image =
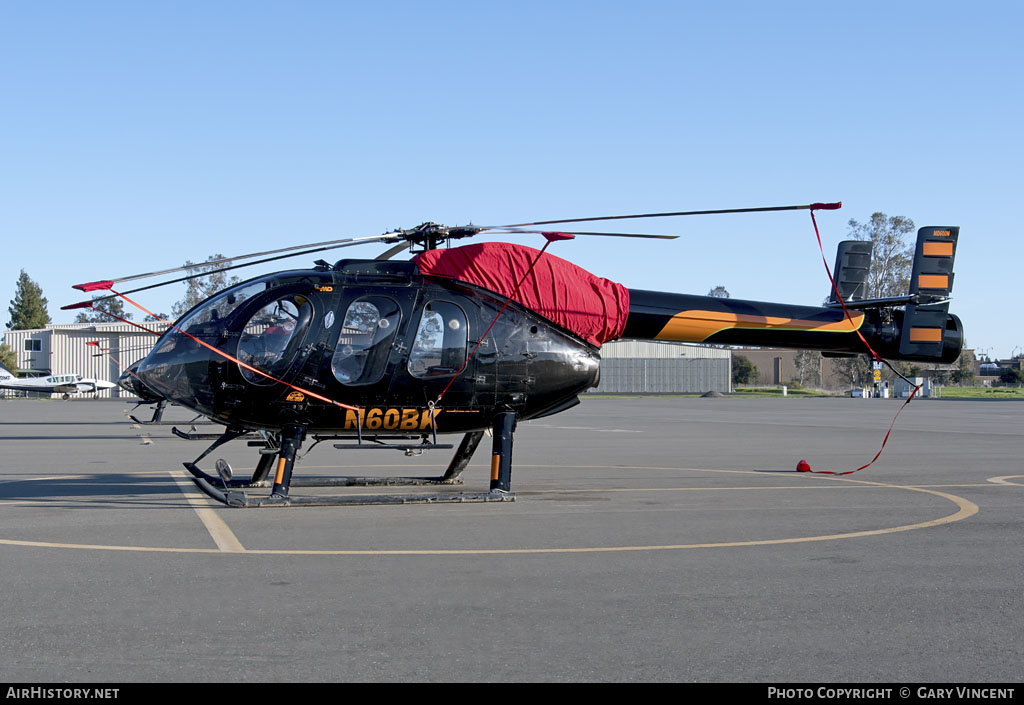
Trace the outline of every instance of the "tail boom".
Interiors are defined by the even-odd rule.
[[[850,312],[850,316],[840,309],[811,307],[723,298],[707,297],[638,290],[630,290],[630,307],[623,338],[731,345],[796,348],[848,353],[868,353],[858,331],[880,356],[893,359],[950,363],[958,357],[963,342],[962,325],[957,317],[947,313],[940,336],[941,344],[926,351],[901,352],[904,312],[898,309],[871,309]]]

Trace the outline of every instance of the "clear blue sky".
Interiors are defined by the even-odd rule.
[[[4,316],[21,268],[42,285],[55,323],[73,319],[58,307],[81,299],[71,284],[173,266],[192,260],[408,227],[426,221],[487,224],[590,215],[844,201],[843,210],[819,215],[830,265],[850,218],[864,221],[875,211],[908,216],[919,225],[961,225],[953,309],[964,320],[968,345],[1000,357],[1024,350],[1019,288],[1024,252],[1019,233],[1022,156],[1022,3],[919,2],[800,3],[608,2],[105,2],[5,2],[0,4],[0,285]],[[806,212],[679,219],[631,227],[683,235],[673,242],[586,240],[555,244],[550,251],[630,287],[703,294],[720,283],[737,297],[818,305],[829,287]],[[167,312],[183,289],[141,296],[149,307]],[[375,257],[380,247],[349,248],[347,256]]]

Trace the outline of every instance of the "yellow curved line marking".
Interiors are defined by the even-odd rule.
[[[1011,479],[1024,478],[1024,475],[1009,475],[1005,476],[1001,476],[989,478],[986,481],[990,483],[1013,486],[1024,486],[1024,483],[1008,482]]]
[[[496,549],[430,549],[378,550],[304,549],[243,549],[235,555],[399,556],[424,556],[521,555],[589,553],[638,552],[711,548],[748,547],[825,541],[876,536],[934,527],[963,520],[978,513],[980,509],[976,504],[956,495],[915,486],[905,486],[835,477],[817,476],[817,480],[847,483],[873,488],[907,490],[936,496],[952,502],[959,509],[952,514],[933,520],[887,528],[792,538],[686,544],[623,546],[607,547]],[[0,545],[98,550],[181,553],[223,554],[221,549],[173,548],[79,544],[0,539]],[[759,474],[753,471],[694,469],[675,468],[678,470],[696,470],[700,472],[713,472]],[[626,468],[614,466],[619,469],[640,469],[640,465]],[[804,486],[784,489],[806,489]]]
[[[516,492],[517,495],[530,496],[536,496],[554,494],[627,493],[648,492],[716,492],[743,491],[757,491],[761,490],[770,491],[834,490],[847,489],[876,489],[878,488],[850,486],[832,487],[822,485],[801,487],[793,486],[778,487],[766,486],[710,487],[660,487],[638,488],[604,488],[582,489],[572,488],[534,491],[522,491]],[[883,489],[890,489],[886,485]]]
[[[849,333],[856,331],[863,324],[864,314],[851,314],[852,321],[845,319],[829,323],[804,319],[796,319],[784,317],[764,316],[700,310],[689,310],[677,313],[669,320],[655,338],[661,340],[701,342],[718,332],[729,329],[758,330],[778,329],[810,332]]]

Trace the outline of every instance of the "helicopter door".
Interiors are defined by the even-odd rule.
[[[489,334],[480,347],[478,372],[494,392],[493,404],[520,409],[526,402],[531,382],[529,361],[533,356],[529,350],[529,340],[538,330],[537,326],[526,319],[521,312],[508,307],[494,322]],[[489,307],[483,311],[485,317],[496,315],[500,309]]]
[[[339,336],[335,352],[332,358],[331,369],[336,379],[346,385],[357,386],[374,384],[383,378],[401,321],[401,308],[397,302],[389,297],[377,295],[359,297],[349,305]]]
[[[240,366],[241,375],[249,382],[258,385],[267,385],[275,383],[273,379],[257,373],[250,368],[255,368],[274,377],[281,377],[286,373],[295,359],[297,350],[312,317],[313,309],[308,299],[301,295],[288,295],[271,302],[261,308],[250,317],[240,335],[237,358],[247,366]]]
[[[412,342],[407,365],[409,374],[424,383],[425,396],[429,399],[436,397],[460,371],[466,362],[468,349],[468,321],[464,310],[454,303],[442,300],[428,300],[423,306],[419,323]],[[454,383],[446,393],[446,399],[450,402],[458,402],[467,399],[467,393],[459,383]]]

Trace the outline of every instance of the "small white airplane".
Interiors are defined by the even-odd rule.
[[[100,390],[113,388],[117,385],[108,381],[82,377],[76,374],[51,375],[46,377],[28,378],[18,378],[5,368],[0,365],[0,389],[6,389],[46,393],[63,393],[63,398],[68,399],[70,394],[88,392],[96,393]]]

